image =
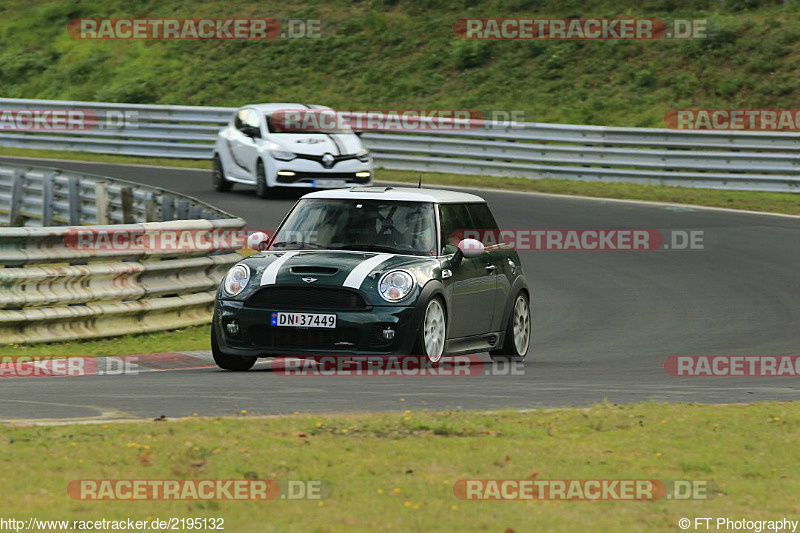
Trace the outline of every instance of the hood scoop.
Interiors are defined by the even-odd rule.
[[[336,267],[316,266],[292,266],[289,270],[291,274],[302,275],[319,275],[323,276],[328,275],[334,275],[340,270]]]

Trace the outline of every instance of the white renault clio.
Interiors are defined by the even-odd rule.
[[[213,185],[216,191],[229,191],[235,182],[255,186],[257,195],[265,199],[275,187],[324,188],[338,188],[354,185],[367,185],[372,183],[373,169],[371,157],[356,134],[347,128],[327,129],[323,131],[304,128],[293,129],[282,127],[282,116],[292,110],[335,113],[331,109],[323,106],[283,103],[247,105],[237,110],[227,126],[218,133],[213,158]]]

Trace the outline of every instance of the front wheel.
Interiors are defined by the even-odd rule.
[[[510,316],[505,335],[503,346],[499,349],[490,352],[491,358],[495,360],[523,360],[527,354],[530,345],[531,337],[531,315],[530,306],[527,294],[524,292],[520,292],[515,299],[514,305]]]
[[[270,195],[271,186],[270,188],[267,183],[265,169],[263,164],[260,160],[257,165],[256,174],[256,193],[258,197],[263,198],[268,198]]]
[[[430,363],[438,364],[444,352],[444,348],[446,339],[446,314],[442,302],[437,296],[427,302],[422,324],[415,347],[415,354],[425,355]]]
[[[219,192],[226,192],[231,190],[233,186],[233,183],[225,178],[224,171],[219,155],[215,154],[213,159],[212,180],[213,189]]]
[[[211,341],[212,355],[215,362],[221,369],[232,371],[246,371],[253,367],[258,357],[250,356],[244,357],[231,355],[223,353],[220,349],[217,340],[214,326],[212,324],[211,337]]]

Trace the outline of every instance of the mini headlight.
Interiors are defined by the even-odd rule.
[[[292,160],[296,158],[296,154],[284,148],[280,145],[276,143],[270,143],[269,147],[272,157],[279,160],[287,161]]]
[[[357,152],[356,156],[360,161],[364,162],[368,162],[370,158],[370,152],[365,148]]]
[[[236,296],[242,292],[246,286],[249,280],[250,274],[249,268],[247,266],[239,264],[231,268],[226,276],[224,286],[225,292],[232,296]]]
[[[378,289],[382,298],[390,302],[397,302],[402,300],[409,296],[414,288],[415,282],[414,277],[404,271],[397,270],[391,271],[383,275],[379,280]]]

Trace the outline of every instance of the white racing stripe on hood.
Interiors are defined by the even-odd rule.
[[[360,263],[352,270],[344,281],[343,286],[359,289],[364,280],[370,272],[385,261],[395,256],[393,254],[379,254]]]
[[[297,251],[286,251],[283,255],[272,262],[263,272],[260,285],[274,284],[279,270],[290,258],[300,253]]]

